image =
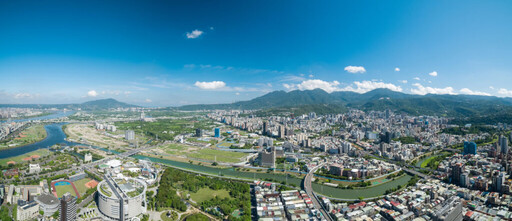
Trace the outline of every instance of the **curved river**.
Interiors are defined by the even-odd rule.
[[[56,144],[60,144],[70,146],[80,145],[85,146],[91,146],[89,145],[73,142],[66,141],[66,136],[62,129],[62,125],[67,123],[56,123],[54,124],[46,125],[45,129],[47,133],[47,137],[43,140],[32,144],[27,145],[4,150],[0,150],[0,159],[18,156],[26,153],[34,151],[38,149],[48,148]],[[100,147],[92,146],[93,148],[104,150],[104,151],[116,153],[115,151],[108,150]]]

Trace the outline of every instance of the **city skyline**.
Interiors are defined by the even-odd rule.
[[[167,2],[119,4],[104,2],[72,3],[35,1],[22,5],[6,2],[0,4],[0,103],[75,103],[111,97],[125,102],[146,106],[174,106],[203,103],[227,103],[251,99],[276,90],[306,90],[318,88],[328,91],[351,91],[363,93],[379,87],[411,94],[470,94],[512,97],[512,88],[506,83],[512,81],[512,66],[506,59],[512,45],[508,40],[512,35],[512,29],[505,28],[512,17],[509,12],[512,4],[506,1],[480,2],[474,1],[433,3],[425,1],[397,1],[392,3],[341,2],[319,5],[301,1],[290,7],[288,2],[245,2],[229,1],[215,2],[189,1],[185,3]]]

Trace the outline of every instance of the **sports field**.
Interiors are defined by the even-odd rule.
[[[0,159],[0,165],[5,166],[8,164],[6,163],[12,161],[16,164],[18,164],[24,162],[29,162],[27,161],[23,161],[23,159],[28,159],[28,157],[32,157],[36,158],[46,156],[51,154],[51,152],[47,149],[39,149],[28,153],[13,157],[8,158]]]
[[[74,182],[75,186],[80,194],[83,195],[87,190],[87,189],[96,187],[97,183],[97,181],[95,181],[89,178],[83,178],[85,179],[78,180]]]
[[[47,135],[46,131],[43,125],[39,124],[38,125],[34,125],[29,127],[21,132],[18,136],[13,139],[12,139],[5,143],[0,143],[0,149],[3,149],[17,147],[34,143],[43,140]]]
[[[73,187],[72,183],[68,181],[60,181],[52,183],[52,187],[54,190],[54,195],[56,192],[56,197],[59,198],[61,198],[64,194],[68,192],[71,193],[72,196],[77,196],[77,194]]]

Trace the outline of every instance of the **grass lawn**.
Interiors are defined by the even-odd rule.
[[[226,147],[227,148],[232,147],[230,146],[234,143],[224,142],[220,144],[217,145],[220,147]]]
[[[74,182],[73,182],[78,191],[81,195],[85,193],[88,188],[84,185],[92,179],[88,178],[85,178],[83,179],[78,180]]]
[[[243,153],[226,151],[211,149],[202,149],[194,153],[190,153],[186,154],[187,156],[188,157],[201,159],[213,161],[216,160],[219,162],[224,162],[233,163],[240,162],[240,158],[245,157],[249,154]]]
[[[213,190],[209,188],[201,188],[200,190],[195,193],[191,193],[190,196],[192,200],[198,203],[215,198],[217,196],[221,198],[230,198],[229,191],[223,189],[219,190]]]
[[[24,158],[34,155],[38,155],[41,157],[46,156],[51,154],[51,152],[47,149],[40,149],[33,151],[25,154],[13,157],[8,158],[0,159],[0,165],[6,166],[8,161],[15,161],[17,165],[18,164],[22,163]]]
[[[0,144],[0,149],[15,147],[26,145],[40,141],[46,138],[47,134],[45,129],[43,125],[37,124],[39,125],[34,125],[29,127],[21,132],[17,137],[5,143]]]
[[[187,145],[177,144],[172,143],[162,148],[164,149],[166,153],[171,154],[177,154],[188,149],[188,147]]]
[[[165,212],[162,212],[160,216],[161,220],[166,221],[173,221],[177,220],[178,216],[178,215],[175,211],[171,211],[171,217],[167,217],[167,215],[168,211],[163,211]]]
[[[63,194],[65,194],[67,192],[71,193],[72,196],[76,196],[76,194],[72,186],[73,185],[58,185],[60,186],[55,186],[58,198],[61,198]]]

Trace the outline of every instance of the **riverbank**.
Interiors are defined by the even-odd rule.
[[[36,124],[36,125],[32,125],[27,128],[23,129],[16,137],[10,139],[10,140],[0,143],[0,150],[3,150],[15,148],[26,146],[39,142],[47,138],[48,133],[47,132],[43,124]]]
[[[0,164],[1,166],[5,166],[9,165],[6,163],[11,162],[15,162],[15,164],[19,164],[25,162],[30,162],[31,160],[31,158],[39,158],[45,156],[47,156],[51,154],[50,150],[46,149],[39,149],[34,151],[33,151],[20,155],[12,157],[1,159],[0,160]]]
[[[277,173],[263,173],[247,172],[233,168],[218,168],[210,167],[165,159],[151,157],[140,155],[135,155],[134,158],[143,160],[147,160],[175,168],[197,173],[236,179],[251,180],[262,180],[280,183],[298,187],[302,186],[303,179],[299,179],[294,176]],[[312,184],[314,191],[323,195],[342,199],[355,200],[359,199],[360,197],[367,198],[378,197],[384,195],[393,188],[397,189],[406,185],[412,177],[407,174],[390,181],[374,186],[364,188],[344,189],[327,186],[315,183]]]

